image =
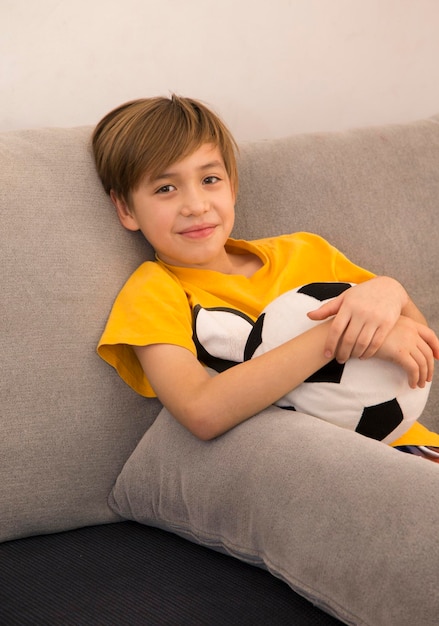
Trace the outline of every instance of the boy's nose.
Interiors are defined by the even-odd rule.
[[[185,197],[182,207],[182,214],[185,216],[196,215],[200,215],[208,211],[209,207],[208,203],[206,199],[203,194],[193,193]]]

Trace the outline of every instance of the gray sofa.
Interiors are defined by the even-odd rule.
[[[95,348],[114,297],[133,269],[153,253],[140,236],[122,230],[94,171],[89,144],[91,128],[51,128],[0,134],[1,274],[1,314],[0,565],[0,623],[5,624],[318,624],[342,623],[393,626],[439,623],[439,467],[309,416],[269,408],[213,442],[201,442],[184,430],[156,402],[136,396],[96,354]],[[438,289],[439,279],[439,117],[412,123],[331,133],[320,133],[242,144],[235,237],[255,238],[300,230],[319,232],[359,265],[399,278],[435,329],[439,331]],[[434,384],[422,422],[439,431],[439,388]]]

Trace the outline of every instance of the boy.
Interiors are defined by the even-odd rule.
[[[121,224],[129,230],[140,230],[156,251],[156,261],[142,264],[119,293],[98,348],[99,355],[112,365],[133,389],[145,396],[157,396],[175,418],[202,440],[213,439],[270,405],[334,358],[343,363],[351,357],[369,358],[374,355],[400,364],[406,371],[411,387],[422,387],[433,378],[434,360],[439,358],[439,341],[401,285],[390,277],[377,277],[352,263],[320,237],[305,232],[253,242],[230,240],[234,219],[234,204],[238,186],[234,140],[221,120],[200,102],[174,96],[139,100],[121,106],[104,117],[93,132],[93,149],[99,176],[116,209]],[[265,306],[277,296],[304,283],[319,281],[344,281],[358,284],[308,315],[323,323],[257,358],[227,368],[212,378],[201,363],[203,352],[194,339],[193,319],[201,311],[232,309],[254,321]],[[415,423],[406,439],[395,444],[439,445],[439,437]],[[233,345],[235,337],[221,329],[220,335]]]

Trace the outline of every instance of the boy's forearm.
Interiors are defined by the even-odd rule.
[[[247,362],[239,364],[201,384],[189,405],[190,415],[186,416],[190,423],[196,415],[196,435],[203,439],[211,439],[221,434],[275,402],[301,383],[331,360],[324,356],[323,346],[328,332],[329,322],[325,322],[272,350]]]
[[[410,298],[408,302],[402,309],[401,314],[412,319],[417,322],[425,325],[429,325],[426,319],[422,313]]]
[[[215,376],[211,377],[195,356],[188,349],[168,344],[158,344],[134,348],[145,373],[160,400],[177,420],[196,436],[204,440],[211,439],[220,435],[272,404],[330,361],[325,357],[323,348],[330,323],[329,321],[316,326],[303,334],[262,355],[233,367]]]

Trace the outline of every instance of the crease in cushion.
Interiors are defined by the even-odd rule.
[[[110,507],[122,517],[169,530],[194,541],[266,568],[319,607],[348,624],[390,625],[436,624],[439,613],[437,548],[439,473],[435,464],[403,454],[377,442],[303,414],[287,412],[273,406],[211,442],[203,442],[193,436],[164,409],[139,443],[120,474],[109,498]]]

